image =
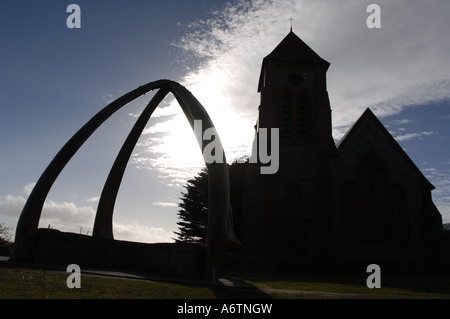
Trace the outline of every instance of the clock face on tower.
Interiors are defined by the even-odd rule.
[[[298,86],[302,84],[303,82],[303,74],[294,72],[288,75],[288,82],[293,86]]]
[[[314,88],[314,84],[315,72],[291,70],[281,69],[277,71],[277,84],[279,88],[298,88],[303,87],[307,88],[312,89]]]

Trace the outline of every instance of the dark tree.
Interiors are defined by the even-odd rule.
[[[208,177],[206,167],[193,179],[187,181],[185,188],[186,191],[182,193],[182,202],[178,204],[180,208],[178,215],[180,221],[176,223],[179,227],[179,232],[174,232],[178,237],[175,241],[182,242],[195,242],[206,243],[206,231],[208,207]]]
[[[0,256],[10,256],[10,255],[12,251],[13,243],[11,240],[12,236],[11,237],[10,230],[12,230],[8,227],[4,226],[4,224],[0,224]]]
[[[179,231],[174,233],[179,237],[175,240],[178,242],[191,242],[206,243],[206,238],[208,211],[208,173],[205,167],[199,174],[192,179],[187,181],[185,188],[185,192],[182,193],[181,203],[179,205],[180,209],[178,214],[179,220],[177,224],[179,227]],[[230,197],[235,225],[237,225],[240,216],[243,194],[244,177],[248,162],[246,158],[240,161],[237,160],[230,165],[228,165],[230,181]]]

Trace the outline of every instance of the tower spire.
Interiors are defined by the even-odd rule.
[[[292,21],[295,19],[292,18],[287,19],[290,20],[290,32],[292,32]]]

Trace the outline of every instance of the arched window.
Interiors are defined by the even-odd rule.
[[[408,209],[405,191],[403,185],[399,183],[393,183],[391,186],[391,208],[390,223],[390,227],[389,231],[391,239],[395,241],[405,241],[409,240],[409,228],[408,213]]]
[[[357,193],[355,184],[352,180],[348,180],[343,183],[341,190],[341,208],[340,227],[339,232],[344,236],[351,236],[355,235],[357,228],[357,202],[356,195]]]
[[[292,123],[294,104],[294,96],[291,90],[284,90],[282,94],[281,104],[280,125],[281,133],[281,137],[289,138],[292,137]]]
[[[296,124],[297,138],[300,140],[307,140],[309,136],[309,117],[310,97],[309,92],[303,89],[297,92],[296,115]]]
[[[358,198],[359,202],[357,216],[358,232],[362,238],[384,240],[389,238],[389,221],[388,219],[389,207],[388,203],[389,199],[389,169],[387,164],[380,156],[373,152],[368,152],[360,157],[356,166],[356,172],[358,187]]]

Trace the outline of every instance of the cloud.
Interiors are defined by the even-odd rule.
[[[410,133],[409,133],[397,136],[394,138],[398,141],[408,141],[416,138],[423,139],[424,136],[429,136],[434,134],[434,132],[430,131],[422,131],[424,132]]]
[[[243,119],[242,123],[233,123],[234,130],[239,132],[243,141],[247,137],[255,120],[258,101],[256,89],[262,58],[270,53],[288,32],[288,18],[283,21],[280,17],[291,17],[295,20],[293,30],[322,57],[332,63],[328,73],[328,89],[333,110],[334,133],[341,135],[345,132],[340,127],[348,128],[366,108],[370,107],[380,116],[397,114],[410,105],[444,100],[450,98],[450,70],[442,65],[448,65],[448,54],[450,43],[446,33],[450,26],[448,18],[450,11],[448,2],[444,0],[429,3],[421,1],[379,1],[382,13],[382,29],[367,29],[366,22],[368,1],[349,0],[336,2],[326,1],[255,1],[237,1],[227,5],[223,10],[214,12],[210,19],[189,24],[190,31],[175,45],[183,50],[190,70],[184,78],[184,82],[198,98],[211,108],[212,117],[227,134],[221,116],[227,119]]]
[[[137,113],[131,112],[127,114],[129,116],[133,118],[138,118],[140,115],[140,113]]]
[[[112,93],[107,93],[102,96],[102,100],[106,103],[108,104],[112,102],[122,95],[123,93],[123,91],[121,90],[116,90],[116,92]]]
[[[62,231],[79,232],[81,227],[86,231],[91,230],[94,222],[95,214],[95,209],[91,206],[79,206],[72,202],[60,202],[52,200],[46,200],[43,208],[39,225],[42,227],[48,227],[48,225]]]
[[[106,102],[108,104],[114,101],[116,98],[113,94],[109,93],[106,93],[102,98],[102,100]]]
[[[35,182],[32,182],[30,183],[25,186],[24,186],[23,190],[26,196],[29,196],[31,193],[33,189],[36,184]]]
[[[413,123],[413,120],[409,119],[398,119],[400,120],[395,120],[390,123],[392,123],[396,125],[400,125],[409,124]]]
[[[26,197],[28,197],[34,187],[36,183],[33,182],[28,184],[23,187],[23,193],[27,196],[7,194],[0,197],[0,215],[18,218],[24,206],[26,201]]]
[[[180,107],[173,101],[171,106],[166,108],[170,108],[173,110],[168,112],[174,114],[164,117],[163,121],[150,126],[145,129],[137,145],[129,163],[140,169],[155,171],[159,179],[163,181],[166,185],[179,187],[185,183],[188,178],[192,178],[204,165],[204,161],[202,157],[201,151],[191,127],[187,121],[184,114],[180,111]],[[176,107],[177,112],[173,111]]]
[[[176,128],[178,124],[177,117],[175,116],[170,116],[170,117],[165,120],[166,121],[156,123],[148,127],[143,130],[142,135],[145,135],[157,133],[170,133],[173,128]],[[180,110],[180,112],[175,113],[174,115],[182,115]]]
[[[79,232],[81,226],[84,230],[92,229],[93,222],[95,214],[95,209],[91,206],[79,206],[73,202],[60,202],[49,199],[47,199],[42,210],[39,227],[46,227],[50,226],[64,231]],[[27,198],[30,194],[36,183],[33,182],[28,184],[23,187],[23,193],[27,196],[9,194],[0,196],[0,216],[7,218],[13,223],[17,223],[18,219],[27,200]],[[88,201],[94,201],[95,197],[91,197]]]
[[[139,225],[138,223],[131,224],[127,224],[115,223],[113,227],[114,234],[114,238],[118,240],[123,240],[139,242],[152,243],[173,242],[174,232],[165,230],[163,228],[157,227],[151,227]]]
[[[409,107],[432,102],[439,102],[450,98],[450,70],[449,66],[450,39],[446,34],[450,26],[450,3],[446,0],[437,0],[432,3],[418,0],[377,1],[381,8],[382,29],[369,29],[366,24],[368,0],[317,1],[297,0],[280,1],[260,0],[236,0],[210,13],[209,18],[178,25],[184,34],[172,44],[180,53],[179,66],[183,67],[185,73],[180,82],[189,89],[205,107],[216,127],[224,146],[228,161],[250,154],[260,97],[257,91],[257,84],[263,58],[271,52],[289,32],[289,17],[293,18],[293,31],[323,58],[331,63],[327,76],[327,88],[333,113],[333,135],[336,140],[340,139],[368,106],[380,117],[398,114]],[[167,116],[160,115],[160,121],[146,130],[129,164],[144,169],[154,170],[168,184],[178,186],[198,171],[203,165],[202,158],[196,155],[198,151],[192,132],[175,101],[170,101],[165,111]],[[429,131],[405,134],[403,129],[396,139],[401,141],[425,137],[434,133]],[[410,120],[404,119],[394,125],[410,124]]]
[[[50,227],[61,231],[79,233],[92,235],[92,231],[95,217],[95,209],[91,206],[79,206],[75,203],[71,202],[60,202],[52,200],[47,200],[42,211],[39,227],[44,228]],[[174,235],[172,231],[168,231],[158,227],[149,227],[140,225],[136,222],[135,224],[128,224],[114,223],[114,238],[122,240],[153,243],[154,242],[173,242]],[[9,195],[0,196],[0,216],[15,220],[17,221],[27,199],[24,196],[7,194]],[[152,205],[163,207],[174,207],[178,204],[169,202],[157,202]],[[92,197],[87,200],[96,201],[99,197]],[[23,189],[29,189],[30,183]],[[15,224],[7,226],[15,227]]]
[[[0,215],[12,217],[16,217],[18,218],[23,207],[25,205],[26,199],[25,197],[19,195],[15,195],[7,194],[9,195],[0,196]]]
[[[100,196],[93,196],[95,197],[90,197],[86,199],[87,202],[92,203],[97,203],[99,202]]]
[[[154,206],[167,207],[178,207],[178,203],[170,202],[154,202],[153,204]]]
[[[79,232],[81,227],[86,231],[92,228],[95,212],[91,206],[78,206],[72,202],[59,202],[51,200],[47,200],[44,205],[41,215],[39,226],[45,228],[51,225],[51,227],[64,231]],[[0,197],[0,215],[13,221],[15,227],[15,225],[26,202],[25,196],[8,194]],[[30,183],[23,189],[29,190]]]

